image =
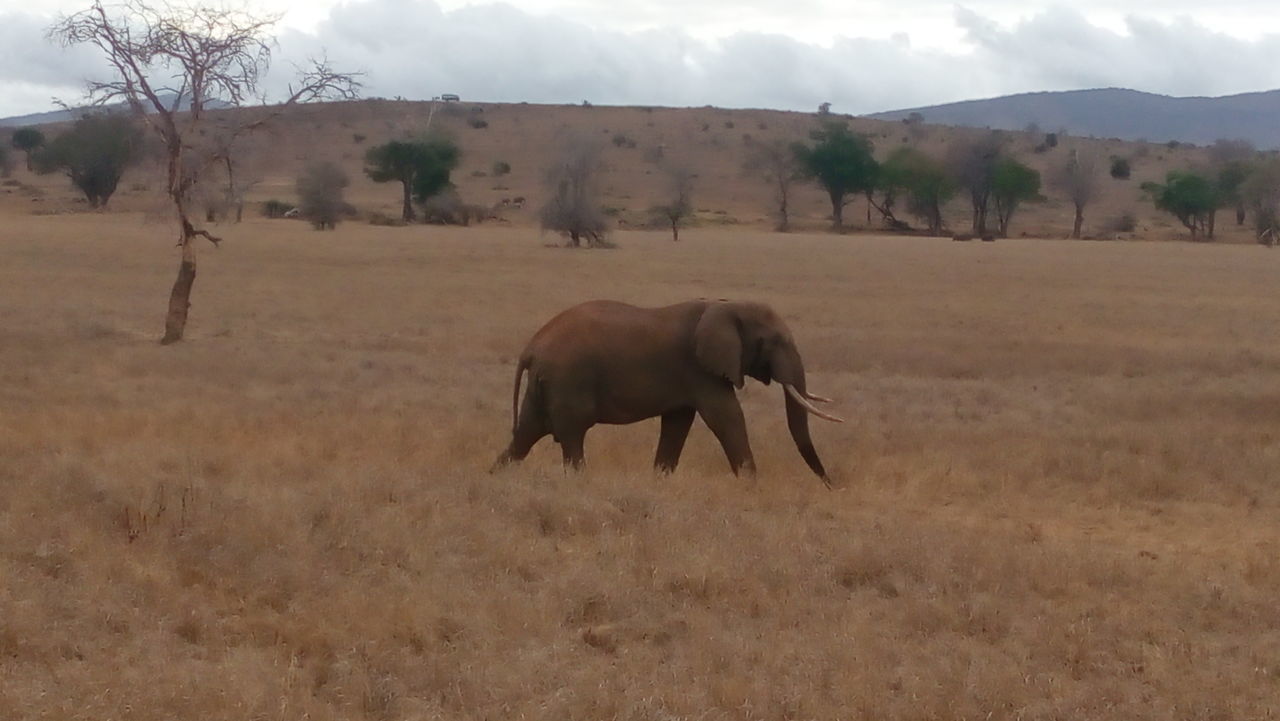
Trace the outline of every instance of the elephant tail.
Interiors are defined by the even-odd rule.
[[[527,356],[522,356],[517,364],[515,372],[513,396],[512,408],[513,414],[513,420],[512,431],[514,435],[519,422],[519,411],[520,393],[522,382],[522,378],[526,370],[528,370],[531,364],[531,359]]]

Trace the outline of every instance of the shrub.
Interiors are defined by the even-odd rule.
[[[311,222],[317,230],[334,229],[341,218],[350,214],[353,209],[343,200],[343,193],[349,182],[348,176],[337,164],[330,161],[321,161],[306,168],[297,180],[297,192],[300,199],[299,214]]]
[[[352,135],[353,143],[358,144],[362,144],[366,139],[366,135],[358,133],[353,133]]]
[[[485,219],[487,214],[485,209],[479,206],[464,203],[456,191],[451,189],[427,198],[422,204],[422,213],[423,221],[428,224],[469,226],[473,222],[480,223]]]
[[[488,123],[485,119],[477,117],[472,117],[468,119],[468,125],[474,129],[484,129],[488,127]]]
[[[276,219],[285,217],[287,213],[293,209],[294,205],[275,199],[270,199],[262,203],[261,208],[262,215],[267,218]]]
[[[126,168],[140,160],[143,138],[141,131],[128,116],[120,114],[95,114],[80,117],[71,128],[44,146],[33,158],[36,171],[43,174],[58,171],[65,172],[94,208],[105,206],[117,187],[118,183]]]
[[[1131,178],[1131,164],[1129,160],[1125,158],[1117,156],[1113,156],[1111,160],[1110,173],[1112,178],[1123,180]]]
[[[615,133],[612,138],[611,141],[614,146],[620,148],[628,145],[631,141],[625,134],[619,133]]]
[[[498,177],[509,174],[511,171],[511,165],[505,161],[495,161],[492,166],[491,173],[493,176]]]

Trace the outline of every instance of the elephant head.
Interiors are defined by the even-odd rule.
[[[711,374],[726,379],[736,388],[741,388],[746,377],[752,377],[767,385],[774,381],[783,386],[788,427],[798,450],[812,471],[827,483],[828,477],[811,440],[808,424],[808,413],[836,423],[844,420],[819,410],[813,403],[827,403],[831,400],[808,392],[803,362],[788,327],[771,308],[763,304],[715,301],[708,303],[694,330],[694,351],[699,364]]]

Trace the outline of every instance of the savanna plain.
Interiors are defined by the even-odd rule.
[[[0,252],[0,718],[26,719],[1267,719],[1280,712],[1280,254],[1258,246],[1025,240],[970,244],[914,237],[778,235],[753,230],[691,229],[678,244],[662,233],[618,232],[618,250],[572,252],[530,229],[344,226],[324,234],[292,221],[246,220],[220,250],[204,249],[187,341],[165,348],[156,343],[175,266],[171,228],[130,213],[6,216]],[[837,486],[828,491],[805,468],[786,433],[780,388],[749,383],[742,395],[760,475],[734,478],[710,432],[697,423],[679,470],[666,478],[651,472],[657,422],[592,430],[583,473],[565,473],[548,438],[524,465],[487,473],[509,436],[513,364],[530,334],[563,307],[596,297],[656,306],[701,296],[768,301],[791,323],[816,392],[834,397],[845,425],[814,423],[815,440]]]

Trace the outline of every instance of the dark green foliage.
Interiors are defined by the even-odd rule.
[[[843,208],[855,195],[868,193],[875,189],[878,171],[878,166],[872,154],[872,144],[866,137],[852,133],[845,123],[827,122],[810,134],[815,143],[812,147],[798,142],[792,146],[804,176],[817,182],[828,193],[832,206],[832,217],[835,228],[843,229]]]
[[[1110,176],[1115,179],[1126,180],[1131,177],[1131,163],[1128,159],[1118,156],[1111,157]]]
[[[45,144],[46,140],[44,135],[39,129],[32,127],[24,127],[14,131],[11,138],[12,146],[24,152],[26,156],[26,165],[28,170],[33,170],[33,153]]]
[[[261,203],[261,211],[263,216],[267,218],[276,219],[283,218],[294,206],[276,199],[271,199]]]
[[[880,181],[882,187],[895,188],[906,197],[908,211],[927,225],[931,234],[940,235],[943,229],[942,207],[954,197],[958,188],[940,162],[913,148],[897,148],[881,166]]]
[[[1040,198],[1041,178],[1040,173],[1011,157],[1002,157],[996,163],[992,177],[991,196],[996,208],[999,234],[1007,238],[1009,224],[1016,209],[1022,203]]]
[[[1146,183],[1141,187],[1150,195],[1156,207],[1175,216],[1190,231],[1193,240],[1212,238],[1212,218],[1216,210],[1222,204],[1219,189],[1213,181],[1203,175],[1186,171],[1173,171],[1166,175],[1166,184]]]
[[[298,178],[296,186],[298,195],[300,199],[299,214],[310,222],[317,230],[334,229],[347,208],[343,198],[344,190],[350,182],[346,174],[337,164],[330,161],[322,161],[308,166]]]
[[[423,200],[436,194],[450,186],[450,174],[458,165],[460,154],[457,145],[447,138],[439,137],[431,137],[412,141],[393,141],[371,148],[366,155],[366,174],[376,182],[399,181],[403,187],[402,220],[414,221],[413,199]]]
[[[33,158],[36,171],[42,173],[65,172],[74,184],[86,197],[91,207],[98,208],[105,206],[114,192],[125,169],[140,158],[142,146],[142,133],[128,116],[112,114],[92,114],[78,119],[69,130],[55,138],[36,153]]]

